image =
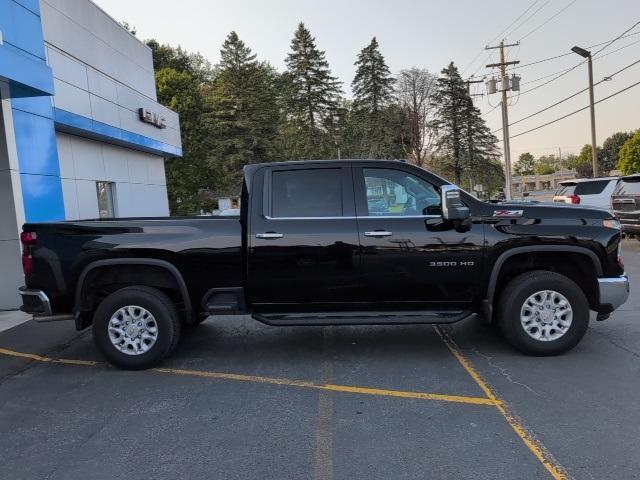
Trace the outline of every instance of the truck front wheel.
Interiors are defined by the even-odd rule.
[[[151,367],[159,362],[173,351],[180,335],[180,320],[173,303],[163,292],[153,288],[142,286],[129,286],[113,292],[101,302],[94,314],[93,329],[94,340],[97,347],[111,363],[119,367],[129,369],[141,369]]]
[[[503,334],[512,346],[526,354],[540,356],[558,355],[569,350],[579,343],[588,328],[589,318],[589,306],[585,294],[577,284],[565,276],[550,271],[532,271],[520,275],[510,281],[503,290],[499,300],[498,311],[498,322]]]

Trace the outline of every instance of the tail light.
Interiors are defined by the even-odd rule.
[[[580,198],[578,195],[574,194],[569,197],[572,204],[580,204],[581,199]]]
[[[623,271],[624,269],[624,263],[622,251],[622,241],[620,240],[618,244],[617,257],[617,262],[619,266]]]
[[[21,232],[20,238],[22,245],[22,260],[23,270],[26,277],[32,275],[33,261],[31,249],[36,242],[37,238],[36,232]]]

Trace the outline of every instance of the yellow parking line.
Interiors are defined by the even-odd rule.
[[[452,395],[423,392],[406,391],[372,388],[355,386],[319,383],[311,381],[240,374],[170,368],[152,368],[154,372],[195,377],[267,384],[306,388],[319,390],[368,395],[448,402],[477,405],[498,406],[501,402],[494,398]],[[97,366],[102,362],[84,360],[66,359],[56,359],[35,354],[21,352],[0,348],[0,354],[8,356],[30,359],[35,361],[60,364],[91,366]]]
[[[516,417],[506,406],[502,400],[495,394],[489,385],[481,376],[469,361],[462,354],[455,343],[447,333],[438,326],[433,327],[451,352],[463,367],[493,403],[514,431],[533,454],[542,464],[555,480],[567,480],[569,476],[565,469],[555,460],[543,444],[532,436],[523,425]]]
[[[46,362],[75,365],[92,366],[98,365],[100,362],[86,360],[68,359],[56,359],[35,354],[19,352],[2,348],[0,348],[0,354],[4,355],[29,359],[42,362]]]

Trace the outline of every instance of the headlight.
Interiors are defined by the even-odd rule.
[[[620,230],[621,227],[620,222],[616,219],[606,219],[602,221],[604,227],[616,229]]]

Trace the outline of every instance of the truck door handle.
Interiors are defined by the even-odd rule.
[[[284,234],[272,232],[268,232],[266,233],[260,233],[256,234],[256,238],[261,239],[274,239],[283,238]]]
[[[380,230],[376,231],[372,231],[366,232],[363,234],[368,237],[384,237],[391,236],[393,233],[389,231],[385,231]]]

